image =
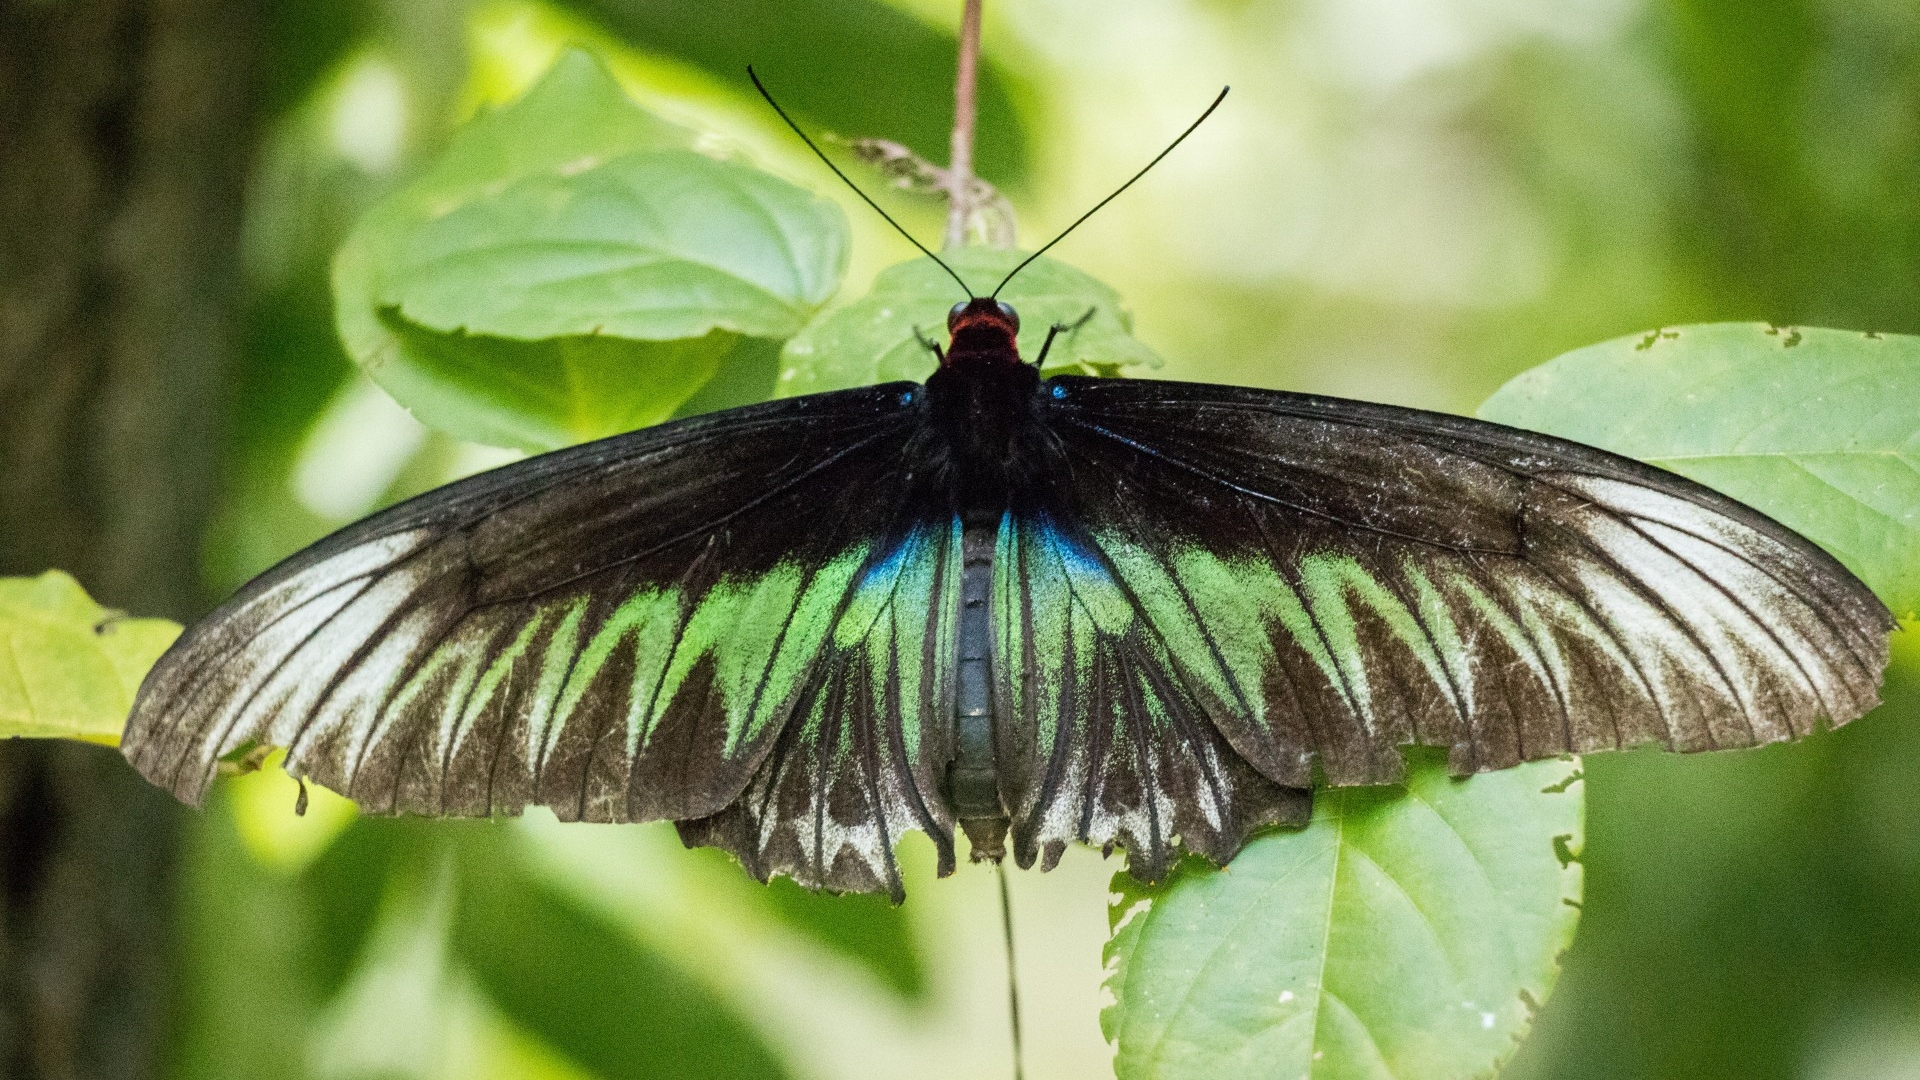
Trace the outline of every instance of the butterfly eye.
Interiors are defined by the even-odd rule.
[[[1015,332],[1019,329],[1020,321],[1017,312],[1008,304],[1004,302],[996,302],[999,311],[1012,325]]]
[[[950,310],[948,317],[948,327],[951,332],[960,318],[964,315],[971,302],[962,302],[954,305]]]

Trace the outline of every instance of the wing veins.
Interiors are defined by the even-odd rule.
[[[661,667],[660,674],[649,691],[645,713],[635,713],[634,693],[629,693],[629,725],[637,722],[644,725],[633,741],[633,750],[628,765],[627,789],[625,799],[627,817],[633,817],[634,798],[637,788],[634,777],[657,719],[661,693],[666,683],[666,676],[678,656],[687,627],[698,607],[688,598],[683,598],[679,605],[673,638]],[[706,566],[718,541],[717,534],[709,533],[706,545],[680,577],[679,586],[689,598],[691,591],[687,587]]]
[[[1690,624],[1679,616],[1669,603],[1638,576],[1627,569],[1582,530],[1573,530],[1582,548],[1613,572],[1616,581],[1620,581],[1657,609],[1669,624],[1679,631],[1706,660],[1728,693],[1749,732],[1750,746],[1758,743],[1752,720],[1737,688],[1714,654],[1709,650]],[[1719,742],[1705,722],[1709,711],[1702,706],[1701,713],[1703,723],[1711,748],[1719,749]],[[1686,690],[1697,706],[1704,705],[1689,680]]]
[[[1387,536],[1444,550],[1460,552],[1469,551],[1508,555],[1513,552],[1448,543],[1363,523],[1349,521],[1327,512],[1300,505],[1233,482],[1210,470],[1192,464],[1099,425],[1075,420],[1077,426],[1115,441],[1149,457],[1242,495],[1331,522],[1344,528]]]
[[[1690,562],[1646,534],[1638,523],[1645,522],[1661,525],[1713,547],[1745,564],[1756,572],[1766,577],[1784,592],[1806,607],[1847,650],[1849,657],[1862,673],[1873,679],[1872,670],[1860,656],[1849,627],[1840,624],[1828,614],[1829,600],[1824,595],[1810,598],[1794,588],[1769,568],[1750,558],[1743,552],[1720,542],[1715,538],[1675,524],[1641,515],[1619,512],[1598,504],[1590,504],[1655,543],[1700,576],[1708,577]]]
[[[1156,862],[1165,844],[1156,793],[1159,789],[1158,777],[1145,739],[1146,710],[1137,681],[1129,669],[1129,653],[1116,649],[1115,655],[1121,665],[1122,687],[1128,701],[1126,720],[1135,753],[1135,763],[1141,787],[1142,802],[1147,812],[1150,834],[1148,856]],[[1129,851],[1129,864],[1133,855]]]
[[[694,537],[712,532],[736,518],[787,492],[850,456],[893,433],[886,430],[868,437],[837,452],[798,475],[787,480],[728,512],[645,549],[519,596],[499,599],[488,603],[529,602],[610,570],[633,564]]]
[[[313,601],[354,584],[361,584],[365,578],[383,573],[389,567],[381,567],[330,586],[285,612],[279,612],[247,640],[222,649],[218,655],[222,662],[237,650],[269,631],[295,611]],[[176,786],[180,770],[184,768],[193,743],[198,742],[213,718],[210,714],[205,721],[194,728],[192,738],[183,741],[180,756],[168,773],[169,786]],[[266,682],[262,682],[251,689],[241,705],[215,742],[216,747],[224,744]],[[306,634],[268,672],[265,678],[268,683],[293,655],[310,643],[314,634],[331,622],[333,616],[329,616]],[[190,691],[182,704],[182,708],[191,707],[214,682],[204,675],[214,664],[202,664]],[[374,583],[365,583],[361,590],[342,605],[342,610],[359,599]]]
[[[1773,628],[1763,620],[1732,590],[1636,523],[1639,519],[1635,517],[1627,519],[1626,524],[1645,540],[1684,566],[1697,577],[1709,584],[1737,609],[1764,632],[1769,640],[1787,657],[1821,707],[1832,710],[1821,691],[1819,683],[1813,679],[1794,650],[1787,647]],[[1796,738],[1800,735],[1795,729],[1790,712],[1782,711],[1790,733]]]
[[[298,653],[304,650],[313,640],[339,613],[335,612],[304,634],[295,645],[270,668],[265,677],[254,682],[238,708],[233,711],[232,717],[224,727],[215,746],[223,745],[253,706],[259,695]],[[340,610],[357,602],[377,585],[378,581],[369,581],[362,586],[361,590],[345,603]],[[294,738],[289,740],[288,757],[292,756],[293,747],[308,721],[303,719],[300,729],[296,731]],[[184,753],[172,779],[177,780],[177,770],[185,765],[186,759]],[[341,676],[336,672],[334,682]],[[383,622],[383,628],[391,622]],[[356,656],[362,650],[356,649]],[[217,764],[217,754],[213,759]]]
[[[1535,565],[1535,569],[1548,579],[1565,596],[1578,606],[1595,627],[1605,634],[1614,651],[1623,659],[1638,681],[1666,733],[1666,744],[1671,750],[1675,743],[1674,727],[1665,703],[1642,667],[1638,658],[1626,644],[1610,621],[1601,613],[1576,589],[1571,587],[1547,565]],[[1617,717],[1615,713],[1616,745],[1622,749]]]
[[[1481,578],[1483,594],[1515,628],[1538,664],[1539,678],[1551,693],[1561,714],[1563,734],[1568,752],[1574,752],[1575,744],[1569,699],[1532,628],[1509,603],[1497,577],[1476,559],[1469,556],[1466,561]],[[1513,709],[1513,703],[1504,676],[1501,680],[1503,696],[1507,697],[1509,711],[1514,721],[1514,733],[1525,760],[1536,760],[1525,755],[1525,732],[1519,712]],[[1532,566],[1531,561],[1521,558],[1523,565]]]
[[[463,609],[458,616],[448,621],[434,637],[432,646],[418,650],[405,664],[400,675],[390,684],[374,714],[374,721],[366,738],[356,753],[342,793],[350,793],[356,785],[366,757],[370,753],[386,723],[383,719],[407,684],[429,663],[433,655],[460,624],[464,622],[469,612]],[[413,739],[409,734],[407,746],[403,746],[401,754],[402,768],[396,771],[396,778],[403,772],[405,755]],[[396,800],[399,783],[397,778],[393,792]]]
[[[879,836],[879,846],[890,896],[900,896],[903,892],[893,851],[893,842],[888,826],[886,801],[882,795],[880,785],[882,755],[880,751],[879,726],[875,722],[870,695],[866,692],[856,692],[853,699],[861,721],[855,725],[854,741],[856,753],[863,759],[867,792]],[[863,670],[859,684],[862,691],[870,690],[872,670]],[[862,668],[867,668],[863,652],[855,662]],[[909,779],[907,787],[914,787]]]
[[[1130,635],[1124,637],[1108,635],[1100,628],[1063,565],[1063,575],[1071,601],[1085,611],[1097,642],[1101,637],[1112,642],[1115,656],[1122,661],[1124,686],[1130,708],[1128,719],[1136,749],[1144,802],[1148,804],[1154,834],[1152,844],[1156,852],[1162,845],[1162,833],[1152,792],[1158,789],[1158,774],[1146,760],[1146,746],[1139,726],[1146,722],[1145,706],[1133,677],[1126,669],[1137,666],[1140,675],[1153,684],[1167,706],[1169,722],[1177,726],[1174,716],[1180,706],[1157,676],[1156,666],[1141,656]],[[1077,537],[1100,559],[1107,573],[1133,610],[1136,624],[1152,635],[1162,651],[1171,658],[1172,654],[1132,589],[1117,572],[1104,550],[1088,538]],[[1171,675],[1190,699],[1201,701],[1177,666],[1169,665]],[[1216,803],[1225,809],[1226,803],[1218,798],[1217,779],[1210,774],[1200,753],[1196,752],[1196,761],[1211,787],[1215,787]]]
[[[886,743],[895,768],[899,770],[913,801],[910,808],[929,836],[939,843],[938,830],[914,772],[914,765],[908,758],[904,742],[904,725],[888,725]],[[897,612],[889,610],[889,618],[893,625],[890,632],[887,676],[888,703],[888,719],[905,713],[904,695],[899,683],[898,657],[899,653],[899,632]]]
[[[1243,498],[1236,500],[1260,536],[1261,547],[1266,559],[1290,590],[1298,591],[1296,581],[1282,570],[1281,561],[1265,520],[1256,507]],[[1276,648],[1275,666],[1287,680],[1303,723],[1314,740],[1314,751],[1319,754],[1323,733],[1314,719],[1313,713],[1300,698],[1299,686],[1281,661]],[[1344,671],[1338,663],[1329,661],[1333,672],[1329,681],[1356,720],[1365,728],[1370,726],[1358,711],[1358,701]],[[1303,597],[1299,603],[1322,647],[1331,659],[1332,647],[1316,617]]]
[[[1231,670],[1213,632],[1197,607],[1186,584],[1170,561],[1157,552],[1154,546],[1139,542],[1143,535],[1139,515],[1131,510],[1118,485],[1114,483],[1113,488],[1117,502],[1130,525],[1130,532],[1140,550],[1157,563],[1166,574],[1199,631],[1217,668],[1231,688],[1237,704],[1248,721],[1252,721],[1254,714],[1251,702],[1237,675]],[[1122,583],[1122,589],[1139,618],[1146,621],[1146,612],[1135,596],[1131,588]],[[1103,560],[1108,561],[1110,575],[1118,582],[1122,582],[1116,568],[1102,551]]]
[[[472,704],[473,698],[484,678],[484,670],[476,670],[461,696],[461,706],[452,715],[456,718],[454,730],[450,731],[446,746],[442,748],[441,761],[441,770],[439,778],[441,813],[444,817],[447,804],[448,778],[451,772],[451,763],[457,747],[464,739],[459,730],[460,719],[466,715]],[[482,649],[483,656],[490,652],[494,641],[498,640],[500,633],[498,628],[490,630]]]
[[[1464,699],[1451,667],[1446,661],[1445,654],[1421,615],[1416,604],[1402,590],[1402,583],[1393,575],[1383,573],[1375,575],[1381,586],[1401,604],[1435,658],[1445,684],[1448,702],[1463,728],[1471,730],[1471,720],[1465,712]],[[1409,706],[1407,713],[1413,745],[1429,745],[1421,738],[1420,719],[1415,710]],[[1382,558],[1381,553],[1376,550],[1376,558]]]

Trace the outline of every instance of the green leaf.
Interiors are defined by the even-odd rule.
[[[182,629],[168,620],[130,618],[95,603],[72,577],[56,570],[31,578],[0,578],[0,737],[69,737],[112,745],[117,742],[141,679]]]
[[[1661,330],[1575,350],[1513,379],[1480,406],[1481,417],[1595,445],[1680,473],[1761,510],[1834,554],[1903,618],[1920,612],[1920,337],[1745,324],[1711,324]]]
[[[786,344],[778,393],[789,396],[897,380],[924,380],[936,364],[929,350],[916,339],[916,333],[945,346],[947,312],[961,297],[958,284],[930,260],[923,258],[889,267],[878,276],[868,296],[824,314]],[[1025,359],[1036,359],[1053,323],[1071,324],[1094,312],[1078,329],[1060,334],[1047,358],[1049,373],[1114,374],[1119,368],[1160,366],[1159,356],[1131,335],[1132,316],[1115,290],[1072,266],[1042,257],[1022,271],[1000,296],[1021,316],[1019,346]],[[1017,251],[965,247],[942,255],[975,292],[989,291],[1026,256]]]
[[[337,326],[350,355],[422,421],[464,439],[538,451],[664,419],[698,390],[741,337],[784,338],[796,332],[836,288],[846,260],[847,225],[835,205],[753,168],[693,152],[694,135],[638,109],[591,55],[571,49],[527,95],[460,128],[434,166],[365,216],[336,256],[333,274]]]
[[[789,338],[833,294],[846,261],[847,230],[837,205],[768,174],[687,150],[647,149],[599,162],[593,155],[476,195],[413,227],[382,273],[381,300],[411,321],[433,329],[532,339],[588,334],[655,341],[701,336],[716,328],[762,337]]]
[[[764,402],[773,397],[780,363],[781,342],[757,338],[741,338],[737,346],[720,359],[713,376],[691,397],[681,403],[674,416],[686,417]]]
[[[855,136],[883,136],[903,143],[929,159],[944,160],[949,147],[957,50],[956,20],[938,6],[932,21],[888,0],[644,0],[561,0],[558,6],[588,16],[652,57],[669,57],[721,79],[758,103],[744,67],[751,60],[790,112],[811,119],[810,128]],[[1034,156],[1027,146],[1031,128],[1018,105],[1033,105],[1032,64],[1002,63],[990,35],[977,70],[975,172],[1004,188],[1027,177]]]
[[[1107,950],[1114,1004],[1102,1015],[1103,1029],[1118,1048],[1114,1067],[1121,1080],[1270,1077],[1328,1080],[1447,1079],[1486,1076],[1513,1051],[1555,981],[1559,954],[1570,944],[1578,916],[1582,803],[1577,785],[1562,786],[1577,765],[1549,760],[1456,781],[1437,760],[1413,768],[1407,788],[1330,789],[1318,792],[1314,818],[1305,831],[1274,833],[1254,841],[1221,872],[1190,865],[1163,887],[1143,888],[1124,875],[1116,877],[1115,934]]]
[[[458,394],[459,436],[485,444],[545,450],[665,421],[713,376],[723,358],[749,339],[718,330],[689,340],[639,341],[610,337],[574,336],[532,341],[431,331],[388,312],[384,322],[412,361],[405,369],[390,371],[382,386],[402,402],[443,399]]]

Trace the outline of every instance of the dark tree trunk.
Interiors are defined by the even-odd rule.
[[[223,375],[239,309],[238,232],[257,96],[255,4],[250,0],[0,0],[0,574],[31,574],[54,566],[74,573],[103,603],[139,613],[188,618],[201,607],[197,546],[218,478]],[[162,1072],[172,956],[169,929],[179,808],[137,778],[110,749],[69,743],[0,743],[0,1067],[8,1077],[145,1078]]]

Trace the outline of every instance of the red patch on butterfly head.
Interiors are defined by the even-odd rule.
[[[1021,363],[1017,343],[1019,316],[1011,306],[990,298],[975,298],[951,308],[947,322],[952,340],[941,361],[944,367],[960,364],[1017,366]]]

